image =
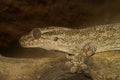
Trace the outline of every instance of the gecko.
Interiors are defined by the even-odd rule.
[[[26,34],[22,36],[19,40],[20,46],[27,48],[35,47],[42,48],[48,50],[56,50],[61,51],[66,53],[66,57],[70,60],[64,64],[70,67],[70,72],[74,73],[78,71],[78,67],[81,67],[81,70],[85,70],[88,67],[85,62],[88,58],[96,53],[105,51],[116,50],[120,50],[120,23],[115,23],[113,24],[108,24],[93,26],[81,29],[76,29],[65,27],[52,26],[48,27],[38,28],[34,28],[33,30]]]

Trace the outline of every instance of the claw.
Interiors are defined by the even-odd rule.
[[[73,63],[70,61],[69,61],[65,63],[65,66],[69,67],[73,66]]]
[[[89,67],[85,64],[81,64],[80,66],[82,70],[85,70]]]
[[[73,73],[77,72],[77,67],[73,66],[72,68],[71,66],[70,72]]]

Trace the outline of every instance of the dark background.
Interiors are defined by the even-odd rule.
[[[120,22],[120,0],[0,0],[0,54],[4,55],[3,56],[19,58],[41,58],[39,59],[46,57],[56,57],[54,53],[50,54],[44,50],[40,50],[39,48],[32,49],[20,48],[18,42],[18,40],[21,36],[30,31],[35,27],[54,26],[59,26],[75,28],[81,28],[95,26],[95,25],[108,24],[116,23]],[[79,77],[82,75],[77,75],[73,80],[77,79],[81,79],[83,77]],[[60,70],[60,66],[58,70],[58,68],[54,70],[55,72],[51,72],[56,74],[56,71]],[[54,75],[52,74],[51,74],[52,76]]]
[[[60,26],[76,28],[82,28],[91,26],[95,25],[111,23],[115,23],[120,22],[120,0],[0,0],[0,49],[5,49],[18,46],[18,39],[23,35],[29,31],[34,27],[53,26]]]

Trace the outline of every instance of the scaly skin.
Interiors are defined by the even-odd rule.
[[[85,62],[87,58],[94,54],[96,52],[100,52],[112,50],[120,50],[120,23],[116,23],[118,24],[111,24],[95,26],[87,28],[81,29],[75,29],[60,27],[56,27],[54,26],[42,28],[37,28],[33,29],[30,33],[25,35],[21,37],[19,41],[21,46],[24,47],[30,48],[31,47],[38,47],[43,48],[49,50],[57,50],[65,52],[69,54],[69,55],[66,57],[72,61],[65,63],[68,65],[73,66],[70,68],[71,72],[75,72],[77,71],[77,67],[80,66],[85,65],[84,61]]]

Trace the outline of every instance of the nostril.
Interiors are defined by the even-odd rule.
[[[32,30],[32,34],[34,39],[39,39],[41,36],[41,32],[39,28],[36,28]]]

